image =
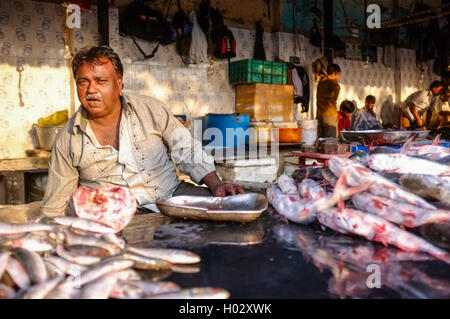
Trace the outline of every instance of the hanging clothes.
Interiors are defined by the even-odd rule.
[[[302,107],[302,113],[305,113],[309,111],[310,89],[310,82],[309,77],[306,71],[303,67],[299,66],[295,66],[292,71],[292,79],[294,86],[294,103],[301,103]]]
[[[261,24],[261,20],[256,23],[256,33],[254,51],[253,59],[260,60],[266,60],[266,56],[263,42],[264,30]]]

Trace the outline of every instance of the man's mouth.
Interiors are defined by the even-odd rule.
[[[87,94],[86,97],[86,101],[96,101],[100,102],[102,101],[101,97],[97,94]]]

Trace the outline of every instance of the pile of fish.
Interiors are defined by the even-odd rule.
[[[449,201],[450,187],[450,166],[441,159],[448,159],[449,149],[435,145],[424,146],[423,151],[417,146],[412,148],[409,140],[399,152],[393,152],[386,148],[378,149],[370,154],[357,152],[350,158],[334,157],[328,161],[328,168],[301,169],[293,172],[293,179],[283,174],[278,178],[277,183],[269,186],[267,190],[268,200],[283,219],[302,224],[308,224],[317,221],[322,225],[341,233],[361,236],[369,240],[397,247],[407,252],[426,253],[445,262],[450,264],[449,253],[431,244],[422,238],[405,229],[417,227],[429,223],[450,223]],[[323,183],[334,185],[333,193],[329,194]],[[345,204],[344,200],[350,198],[351,202]]]
[[[148,272],[169,274],[176,269],[199,263],[201,257],[189,251],[176,249],[156,248],[145,248],[129,245],[112,228],[91,220],[74,217],[65,216],[52,218],[44,217],[27,224],[0,223],[0,298],[51,299],[104,299],[108,298],[125,299],[200,299],[204,298],[225,299],[230,295],[226,290],[214,287],[182,288],[174,282],[160,281],[168,275],[154,275],[150,281],[143,279]]]

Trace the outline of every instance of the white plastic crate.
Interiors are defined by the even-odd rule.
[[[225,163],[216,163],[216,172],[224,182],[237,182],[241,181],[250,182],[270,182],[276,179],[277,177],[278,166],[276,158],[272,158],[267,158],[255,159],[228,161]]]

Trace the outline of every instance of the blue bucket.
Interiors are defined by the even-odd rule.
[[[203,136],[203,144],[212,147],[238,148],[245,147],[245,143],[248,143],[249,139],[248,133],[249,125],[249,114],[217,114],[209,113],[206,114],[204,123],[205,129]]]

